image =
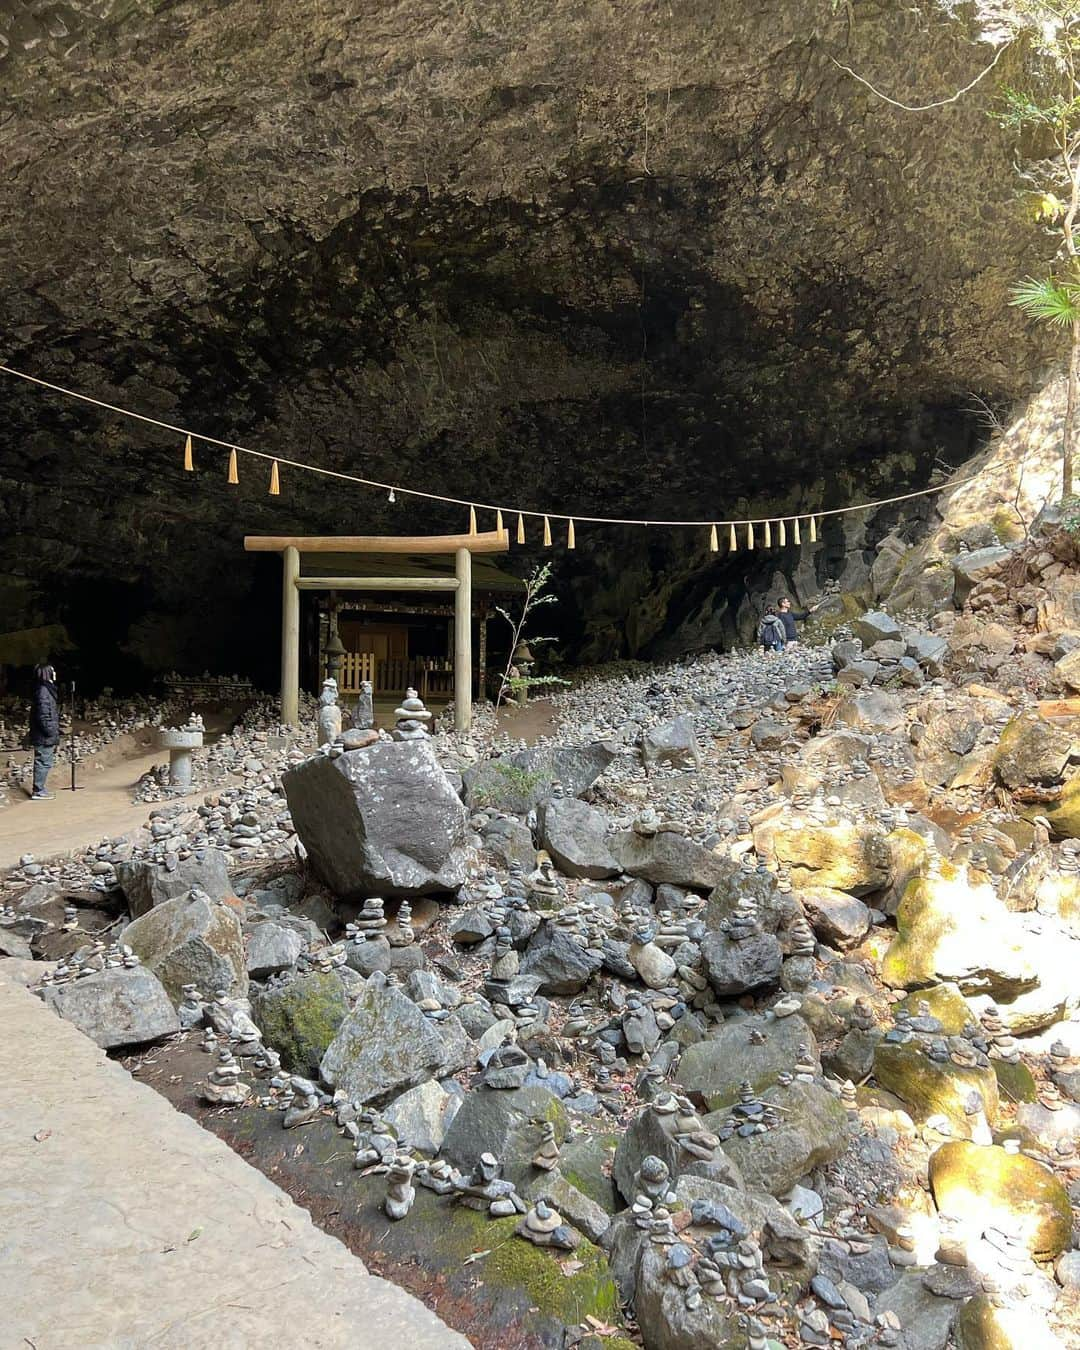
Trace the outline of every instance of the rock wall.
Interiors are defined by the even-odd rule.
[[[1018,206],[1010,147],[985,115],[994,81],[935,114],[907,115],[881,102],[837,67],[847,63],[900,99],[916,101],[952,92],[985,66],[989,50],[934,5],[767,0],[704,3],[398,0],[380,5],[69,0],[7,7],[0,16],[0,62],[12,112],[0,126],[6,249],[2,359],[22,369],[169,420],[339,469],[484,500],[593,514],[690,517],[815,508],[925,483],[936,456],[961,459],[981,442],[968,392],[1005,404],[1027,391],[1037,339],[1005,302],[1009,284],[1031,267],[1042,243]],[[131,657],[149,667],[242,665],[276,633],[278,576],[239,550],[244,531],[407,531],[461,528],[463,515],[283,473],[282,497],[267,497],[265,474],[244,463],[239,490],[225,487],[223,454],[196,447],[197,475],[184,476],[176,439],[25,387],[7,388],[0,444],[0,631],[62,621],[105,670]],[[713,568],[701,541],[584,530],[563,581],[565,625],[582,655],[665,654],[732,637],[748,585],[742,559]],[[771,584],[758,563],[749,588]]]

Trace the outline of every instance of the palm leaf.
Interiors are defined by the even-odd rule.
[[[1030,277],[1013,288],[1010,302],[1012,306],[1019,308],[1030,317],[1064,328],[1070,326],[1080,318],[1080,286],[1072,282],[1058,283],[1051,278],[1039,279]]]

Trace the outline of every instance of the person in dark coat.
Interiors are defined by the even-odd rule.
[[[779,600],[778,607],[778,616],[785,630],[785,645],[797,645],[798,636],[796,621],[804,621],[810,616],[811,610],[792,610],[790,598],[784,597]]]
[[[38,665],[35,670],[35,685],[31,706],[29,739],[34,752],[32,800],[48,800],[54,796],[46,788],[48,775],[54,764],[56,748],[60,739],[60,713],[56,671],[51,665]]]

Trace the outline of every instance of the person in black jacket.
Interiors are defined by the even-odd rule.
[[[56,748],[60,739],[60,715],[56,673],[52,665],[38,665],[35,670],[35,686],[31,706],[29,739],[34,752],[32,800],[48,800],[54,796],[46,788],[48,775],[54,764]]]
[[[810,615],[811,611],[807,610],[796,611],[792,609],[790,598],[784,597],[779,600],[777,612],[785,631],[785,637],[786,645],[797,645],[798,637],[796,621],[805,621]]]

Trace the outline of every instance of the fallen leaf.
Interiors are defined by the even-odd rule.
[[[43,1142],[51,1137],[52,1133],[51,1129],[41,1129],[35,1133],[33,1137],[36,1142]]]
[[[186,1240],[189,1243],[197,1239],[201,1234],[203,1230],[202,1227],[195,1227]]]
[[[579,1271],[584,1268],[584,1262],[580,1260],[569,1259],[558,1262],[564,1276],[570,1277]]]
[[[470,1264],[483,1258],[490,1254],[491,1249],[486,1249],[471,1253],[465,1260],[463,1264]]]

